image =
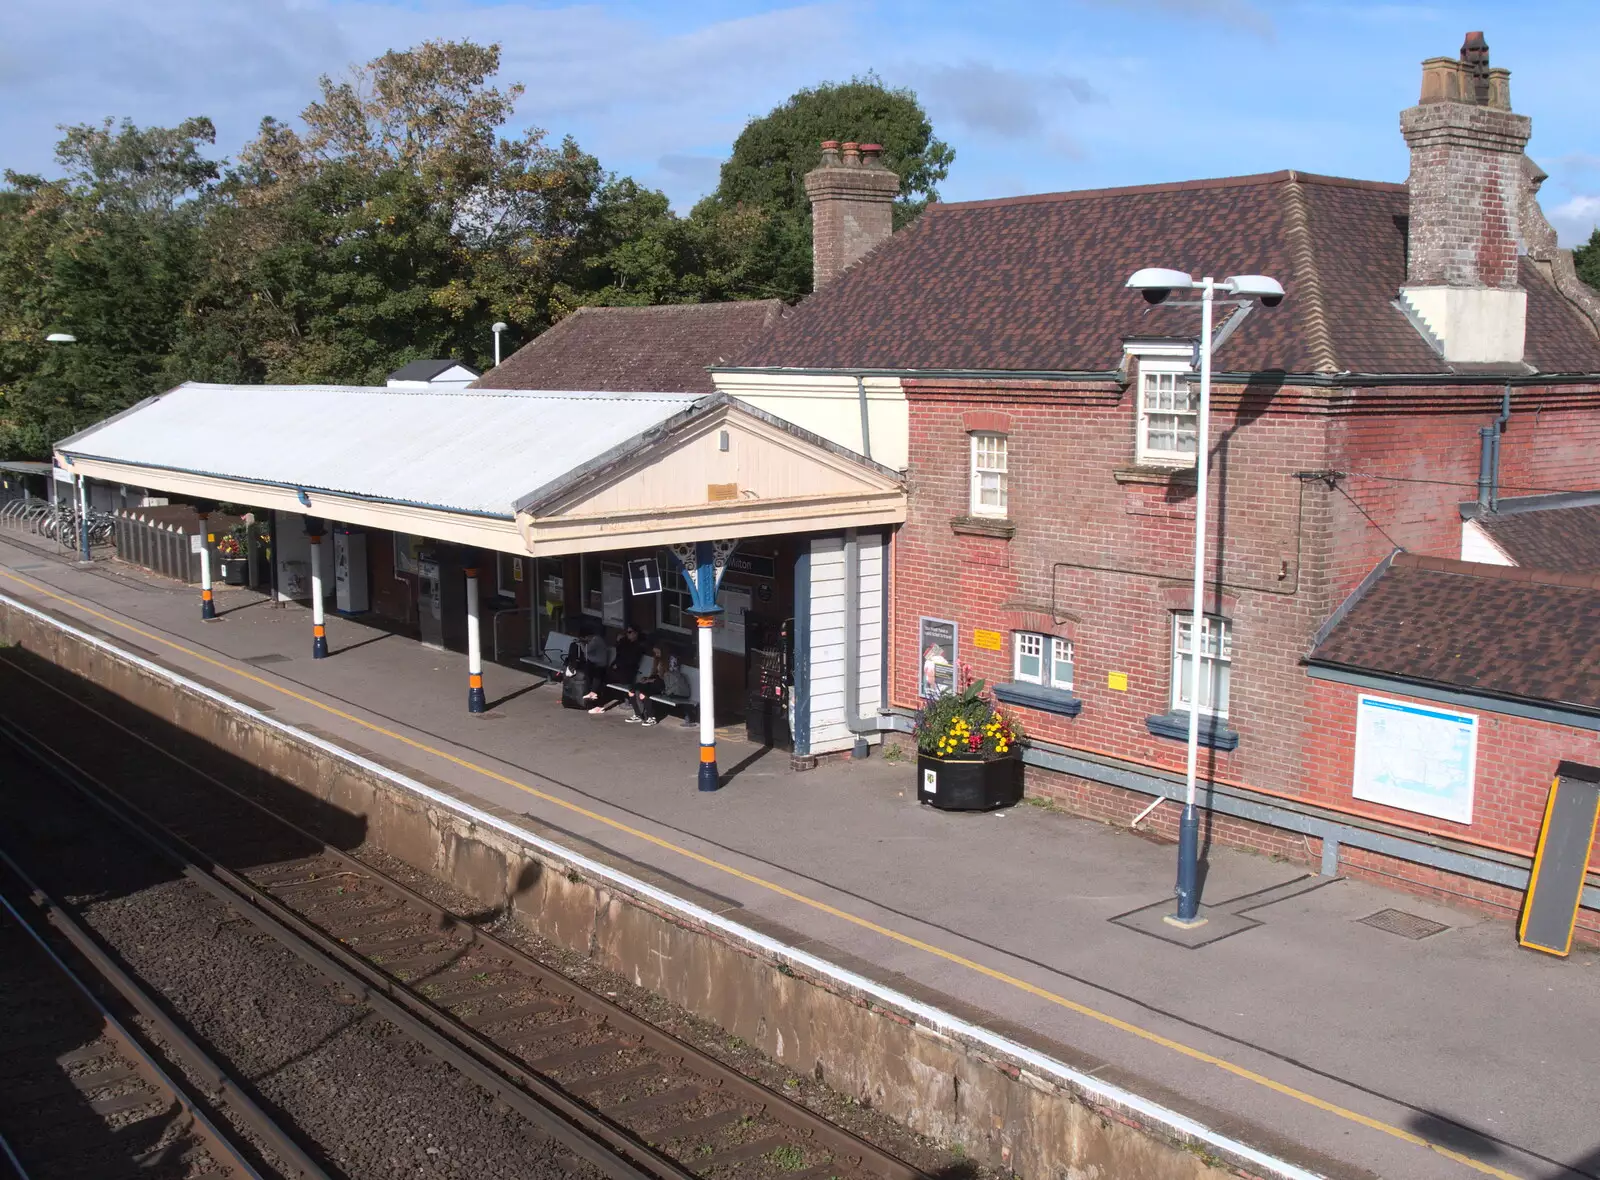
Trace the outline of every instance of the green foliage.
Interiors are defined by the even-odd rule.
[[[802,182],[826,137],[879,143],[903,181],[897,219],[913,217],[946,174],[952,157],[910,91],[887,89],[874,77],[802,91],[740,134],[717,191],[685,218],[674,215],[664,194],[608,173],[570,138],[552,144],[540,128],[507,129],[522,87],[491,85],[501,63],[498,45],[432,41],[376,58],[338,81],[327,77],[293,126],[269,117],[230,167],[211,157],[215,129],[202,117],[168,128],[107,121],[63,129],[57,180],[7,172],[0,193],[0,455],[43,458],[55,441],[180,381],[377,383],[411,359],[446,356],[483,368],[492,358],[492,322],[509,322],[513,348],[584,304],[653,304],[772,296],[796,299],[810,291],[810,218]],[[48,345],[51,332],[71,332],[77,344]]]
[[[695,207],[692,216],[704,241],[722,246],[723,257],[714,261],[715,283],[723,297],[778,297],[795,301],[811,291],[811,225],[803,177],[820,162],[819,143],[829,139],[881,144],[884,164],[901,177],[901,194],[894,211],[897,229],[913,218],[936,194],[955,156],[951,147],[934,137],[932,124],[912,91],[887,88],[875,75],[802,90],[767,115],[751,121],[735,141],[731,158],[722,167],[718,190]]]
[[[1600,227],[1596,227],[1588,241],[1573,251],[1574,261],[1579,278],[1592,288],[1600,292]]]
[[[968,681],[958,691],[942,695],[929,702],[917,715],[913,733],[919,753],[934,756],[992,759],[1019,753],[1019,743],[1023,737],[1020,725],[997,709],[985,689],[985,681]]]

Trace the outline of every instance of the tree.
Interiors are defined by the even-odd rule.
[[[268,118],[222,186],[227,201],[206,226],[207,279],[197,294],[191,330],[180,351],[186,370],[278,381],[380,382],[388,372],[414,358],[440,356],[481,364],[491,347],[490,324],[502,318],[536,331],[561,313],[554,287],[604,181],[598,162],[569,139],[552,148],[535,127],[508,138],[500,134],[522,90],[488,85],[499,66],[499,48],[463,42],[429,42],[412,50],[388,52],[341,81],[323,77],[320,97],[304,109],[299,130]]]
[[[884,164],[902,178],[895,210],[896,229],[911,221],[937,193],[937,185],[946,178],[955,152],[934,136],[932,125],[913,91],[889,88],[871,74],[847,82],[802,89],[766,116],[750,121],[734,143],[731,158],[723,165],[717,190],[698,205],[692,215],[710,263],[709,285],[721,296],[799,298],[811,291],[810,211],[802,180],[820,161],[819,144],[828,139],[881,144]]]
[[[1578,276],[1592,288],[1600,292],[1600,226],[1597,226],[1586,243],[1573,251],[1574,261]]]
[[[128,121],[66,128],[56,154],[67,175],[54,181],[6,172],[7,189],[0,196],[0,446],[7,454],[45,456],[54,441],[166,387],[167,359],[180,332],[186,297],[197,279],[197,236],[219,167],[203,151],[215,138],[209,119],[191,119],[174,128],[140,128]],[[67,346],[47,346],[42,337],[53,331],[69,332],[78,342]]]

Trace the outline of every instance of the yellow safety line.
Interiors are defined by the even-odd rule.
[[[731,866],[604,815],[290,689],[117,618],[0,568],[1,576],[132,633],[369,730],[718,871],[969,970],[1090,1019],[1367,1128],[1424,1148],[1500,1180],[1523,1180],[1517,1176],[1407,1130],[1328,1101],[1207,1052],[1060,995],[1032,983]]]

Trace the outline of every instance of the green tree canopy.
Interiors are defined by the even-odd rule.
[[[1578,276],[1590,287],[1600,291],[1600,226],[1597,226],[1586,243],[1574,250],[1574,261]]]
[[[954,159],[954,150],[935,137],[930,120],[912,90],[888,88],[873,74],[846,82],[803,89],[767,115],[751,121],[735,141],[730,159],[723,165],[717,190],[693,210],[710,264],[712,287],[721,286],[723,296],[798,299],[811,291],[811,218],[803,177],[820,163],[819,143],[830,139],[882,145],[884,164],[902,178],[895,213],[896,229],[904,225],[934,198]]]

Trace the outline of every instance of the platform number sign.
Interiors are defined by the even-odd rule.
[[[658,594],[663,590],[659,565],[654,557],[627,560],[627,568],[631,593],[635,596]]]

